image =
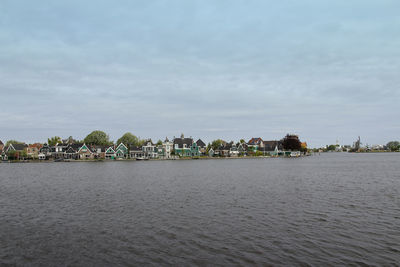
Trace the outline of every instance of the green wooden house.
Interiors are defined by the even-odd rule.
[[[127,146],[122,143],[120,143],[115,150],[115,155],[116,159],[124,159],[128,158],[129,153],[128,148]]]

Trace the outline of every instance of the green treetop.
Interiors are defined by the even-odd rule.
[[[60,137],[58,136],[53,136],[55,137],[48,138],[48,145],[50,146],[54,146],[58,143],[61,143],[62,141]]]
[[[111,143],[109,139],[109,135],[108,135],[104,132],[103,131],[95,130],[85,137],[84,142],[84,143],[92,145],[110,145]]]
[[[131,133],[129,132],[127,132],[121,137],[117,140],[117,144],[124,143],[125,145],[132,146],[140,146],[141,144],[141,140],[137,137]]]

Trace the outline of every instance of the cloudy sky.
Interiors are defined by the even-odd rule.
[[[260,136],[265,139],[279,139],[287,133],[296,133],[312,147],[335,143],[350,144],[360,135],[364,143],[377,144],[400,139],[400,0],[301,0],[268,1],[264,0],[185,0],[105,1],[1,0],[0,8],[0,140],[16,139],[28,142],[43,141],[52,136],[83,138],[94,129],[105,130],[114,141],[127,131],[142,137],[160,138],[178,136],[183,132],[186,136],[201,137],[207,142],[217,138],[233,140]]]

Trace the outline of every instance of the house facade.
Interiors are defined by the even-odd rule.
[[[158,148],[159,150],[159,157],[164,159],[168,159],[172,158],[173,146],[173,142],[171,142],[167,137],[162,144],[161,147],[161,154],[160,152],[160,148]]]
[[[144,159],[144,152],[142,148],[143,147],[136,147],[132,146],[130,149],[129,155],[131,159]]]
[[[279,152],[283,150],[283,145],[282,141],[274,140],[270,140],[272,141],[263,141],[264,145],[265,146],[258,151],[260,151],[264,153],[265,155],[269,155],[274,156],[279,155]]]
[[[142,147],[143,153],[144,153],[144,157],[148,159],[153,159],[158,158],[158,152],[157,147],[150,139],[146,141]]]
[[[40,150],[43,146],[43,145],[39,143],[34,143],[36,144],[32,144],[28,145],[27,150],[27,154],[28,158],[34,159],[38,159]]]
[[[129,155],[129,151],[127,146],[125,144],[121,143],[116,147],[115,152],[115,158],[118,159],[127,159]]]
[[[206,155],[207,147],[205,143],[200,139],[199,138],[196,142],[197,146],[199,150],[200,155]]]
[[[26,159],[27,157],[27,151],[28,145],[26,144],[11,144],[5,149],[6,159],[17,159],[15,160]]]
[[[79,149],[77,153],[79,159],[94,159],[94,154],[86,144],[83,144]]]
[[[196,157],[200,156],[199,148],[192,138],[185,138],[183,134],[182,134],[180,138],[174,138],[173,145],[175,155],[177,155],[181,157]]]
[[[114,160],[116,157],[116,153],[114,149],[115,148],[111,146],[107,148],[105,152],[105,159],[112,160]]]
[[[263,140],[259,137],[257,138],[252,138],[248,141],[247,145],[248,147],[248,151],[257,152],[259,150],[264,148],[264,144]]]

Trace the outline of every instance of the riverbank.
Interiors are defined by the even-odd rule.
[[[161,159],[157,158],[153,159],[120,159],[116,160],[102,159],[85,159],[71,160],[67,159],[63,160],[36,160],[38,159],[32,160],[16,160],[0,161],[0,163],[57,163],[84,162],[122,162],[145,161],[164,161],[187,160],[217,160],[232,159],[230,160],[239,159],[250,159],[283,158],[298,158],[302,157],[316,155],[314,154],[307,154],[309,155],[289,156],[255,156],[233,157],[200,157],[196,158],[186,157],[179,158]]]

